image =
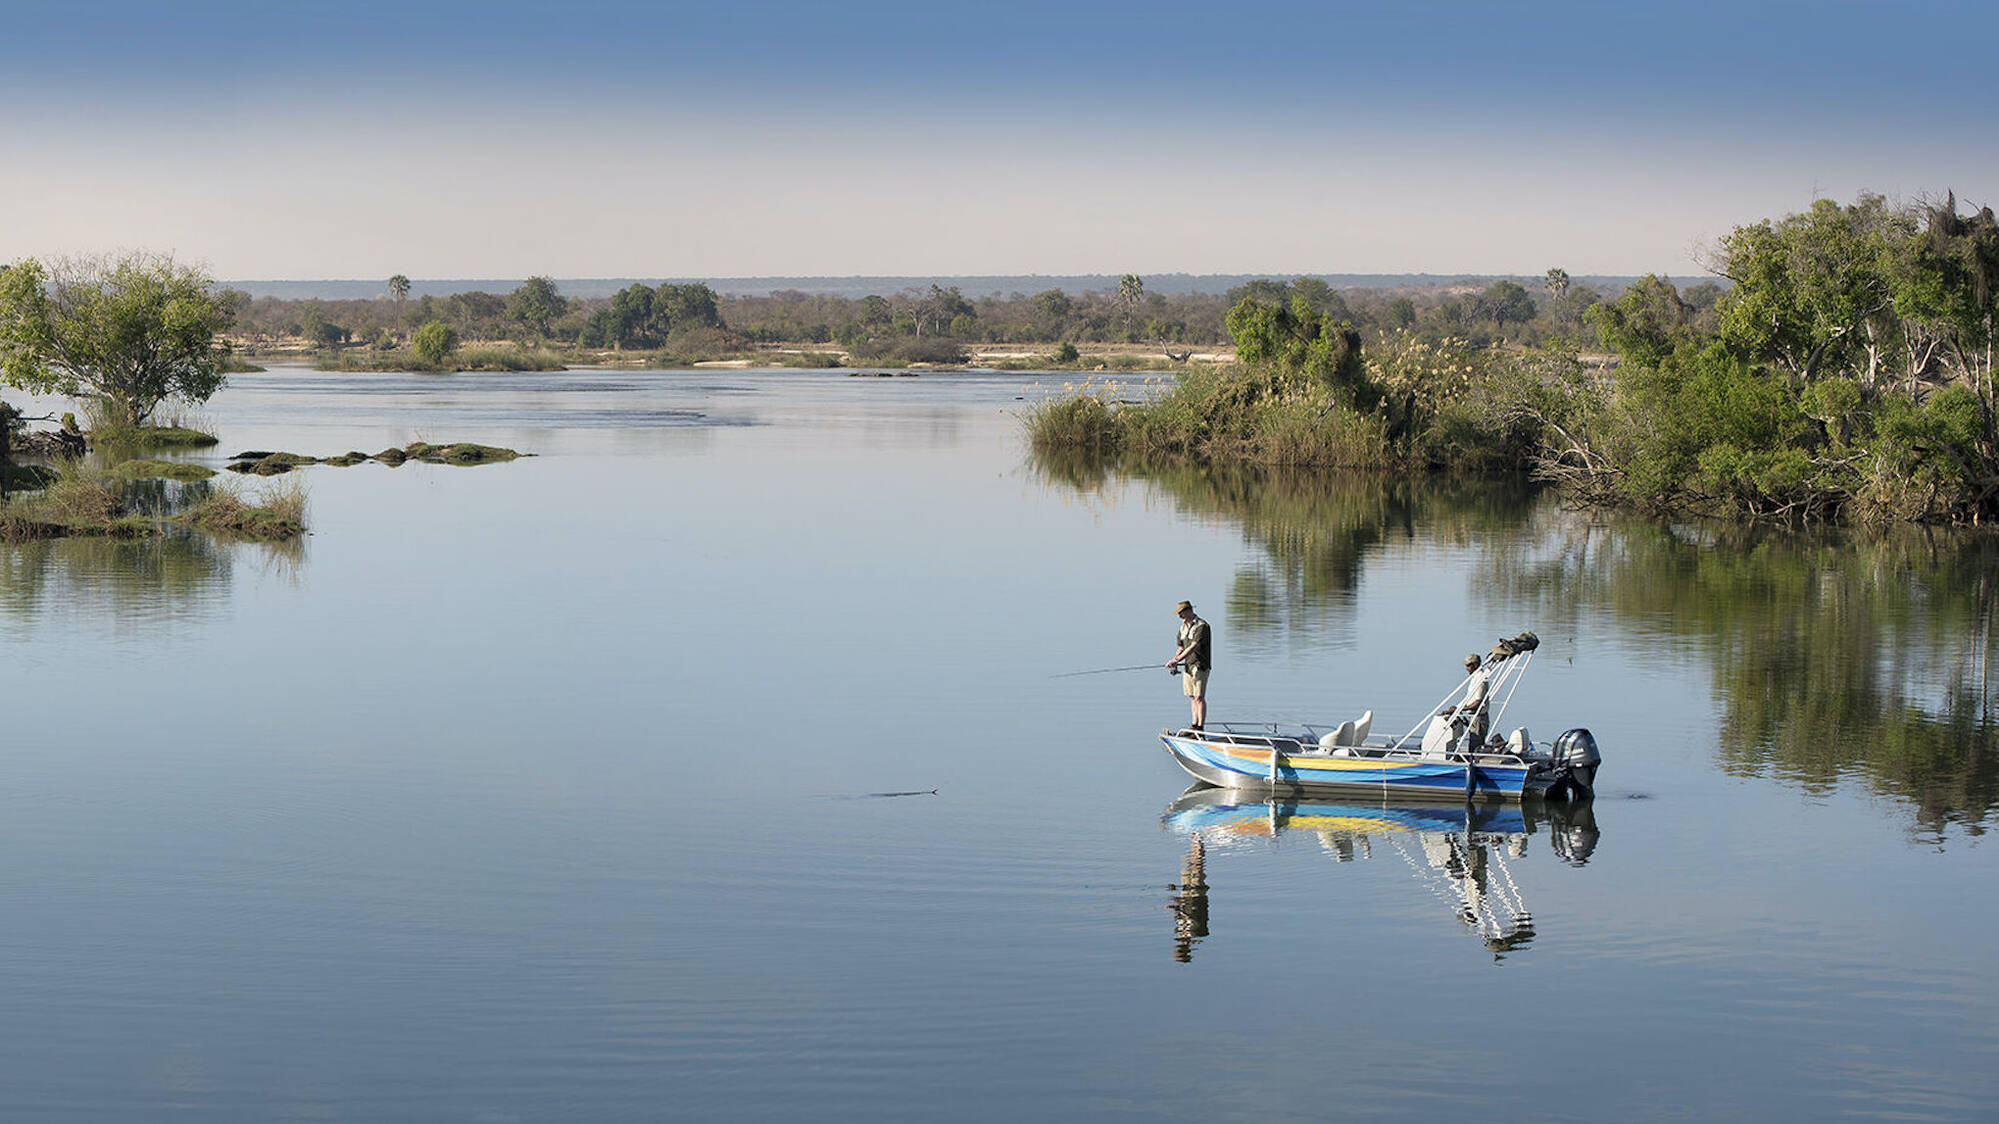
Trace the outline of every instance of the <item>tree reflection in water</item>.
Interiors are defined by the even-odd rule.
[[[1999,745],[1989,693],[1999,542],[1988,534],[1920,529],[1791,531],[1764,527],[1687,525],[1573,512],[1516,484],[1204,466],[1122,463],[1070,455],[1036,458],[1044,479],[1089,493],[1125,476],[1143,479],[1169,495],[1183,512],[1236,525],[1265,558],[1234,575],[1226,608],[1228,626],[1239,634],[1310,635],[1350,628],[1360,578],[1398,539],[1477,549],[1473,592],[1524,611],[1543,635],[1577,635],[1576,625],[1691,649],[1705,657],[1726,719],[1717,749],[1720,767],[1741,775],[1767,775],[1822,793],[1848,776],[1913,805],[1918,832],[1940,844],[1952,825],[1977,836],[1999,798]]]
[[[1043,479],[1089,494],[1124,476],[1136,476],[1162,489],[1183,513],[1229,523],[1266,554],[1263,564],[1239,568],[1230,584],[1226,605],[1228,626],[1242,634],[1313,635],[1344,627],[1352,619],[1355,596],[1366,565],[1390,542],[1423,539],[1460,545],[1525,526],[1533,510],[1532,494],[1523,482],[1500,482],[1244,466],[1132,463],[1116,465],[1097,456],[1069,451],[1036,455],[1034,462]]]
[[[245,551],[267,568],[292,576],[305,555],[303,541],[231,544],[198,532],[166,527],[160,534],[131,538],[72,538],[0,544],[0,615],[29,623],[57,614],[82,618],[105,617],[118,622],[187,620],[201,616],[226,597],[232,575],[234,551]]]

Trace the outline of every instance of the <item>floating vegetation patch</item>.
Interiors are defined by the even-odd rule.
[[[220,440],[211,434],[183,426],[100,426],[89,431],[90,441],[95,445],[138,449],[161,448],[189,448],[213,446]]]
[[[216,490],[179,514],[176,520],[213,533],[234,537],[265,540],[288,539],[303,533],[306,502],[304,488],[295,482],[268,485],[260,495],[250,496],[228,488]]]
[[[372,455],[356,450],[335,456],[322,458],[287,452],[258,450],[242,452],[230,458],[229,470],[236,473],[266,476],[283,474],[301,466],[319,464],[346,467],[372,460],[394,467],[413,460],[429,463],[469,466],[504,462],[531,455],[501,447],[465,442],[439,444],[418,441],[401,448],[390,448]]]
[[[121,462],[108,470],[111,475],[132,479],[157,478],[188,482],[208,479],[216,474],[214,470],[202,465],[186,462],[172,462],[153,459],[135,459]]]

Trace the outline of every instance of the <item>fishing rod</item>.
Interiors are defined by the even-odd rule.
[[[1119,672],[1125,672],[1158,668],[1163,665],[1156,663],[1147,664],[1105,668],[1057,674],[1049,677],[1054,678],[1061,678]],[[1172,674],[1179,674],[1178,668],[1170,667],[1166,669]]]

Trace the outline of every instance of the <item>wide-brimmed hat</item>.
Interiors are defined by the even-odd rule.
[[[1183,600],[1178,602],[1174,610],[1176,616],[1182,612],[1191,611],[1193,607],[1190,601]]]

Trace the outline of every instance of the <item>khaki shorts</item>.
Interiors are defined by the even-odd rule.
[[[1208,669],[1197,672],[1184,671],[1182,676],[1183,694],[1190,698],[1204,698],[1209,675]]]

